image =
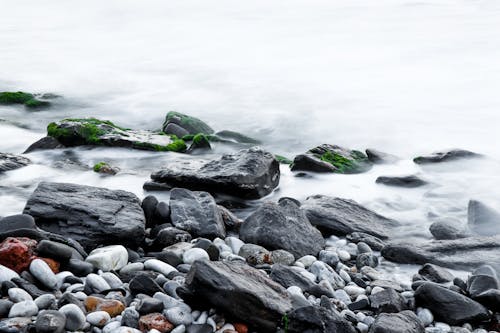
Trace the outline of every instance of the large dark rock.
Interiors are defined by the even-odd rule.
[[[31,163],[30,159],[29,159],[25,157],[12,154],[4,153],[0,153],[0,173],[20,168],[28,165]]]
[[[349,199],[336,198],[322,195],[314,195],[306,199],[301,206],[309,220],[313,224],[325,234],[345,235],[355,232],[362,232],[383,239],[387,239],[391,232],[391,228],[398,226],[399,223],[378,214],[360,205],[354,201]]]
[[[500,213],[481,202],[474,200],[470,200],[468,204],[468,226],[470,231],[478,235],[487,236],[491,236],[496,235],[500,233]]]
[[[319,306],[305,306],[294,310],[286,316],[287,326],[286,332],[293,333],[329,333],[333,332],[338,333],[355,333],[356,331],[348,321],[342,318],[340,314],[331,308]]]
[[[370,303],[372,308],[379,313],[396,313],[408,309],[404,298],[397,292],[391,288],[386,289],[376,293],[369,296]]]
[[[425,264],[418,272],[422,277],[429,281],[439,283],[451,282],[454,278],[454,276],[447,270],[441,267],[431,264]]]
[[[370,328],[369,333],[425,333],[425,328],[423,324],[417,316],[411,311],[403,311],[399,313],[390,314],[384,313],[378,316],[375,321]]]
[[[286,313],[292,310],[292,305],[285,289],[275,282],[271,280],[263,273],[243,263],[229,262],[196,261],[186,277],[186,286],[196,299],[200,299],[236,319],[251,324],[256,331],[274,333],[282,318]]]
[[[270,202],[265,203],[251,215],[244,222],[240,229],[240,237],[244,242],[256,244],[260,245],[270,250],[283,249],[288,251],[294,255],[297,259],[305,255],[312,255],[316,256],[323,248],[325,242],[320,232],[314,227],[310,223],[305,214],[295,202],[289,199],[282,199],[278,204]]]
[[[296,171],[330,172],[348,174],[364,172],[371,168],[371,163],[366,155],[359,151],[346,149],[335,145],[324,144],[311,149],[305,153],[296,156],[291,166],[291,170]]]
[[[198,118],[194,117],[174,111],[167,112],[166,118],[163,124],[163,128],[162,128],[165,133],[170,133],[169,129],[169,125],[174,124],[183,129],[189,134],[196,134],[200,133],[207,134],[211,134],[215,131],[207,124]]]
[[[410,175],[406,176],[381,176],[376,179],[376,183],[382,184],[390,186],[410,188],[414,188],[426,185],[427,181],[424,180],[415,175]]]
[[[90,250],[102,244],[121,244],[132,247],[138,247],[142,242],[145,235],[145,219],[140,200],[132,193],[120,190],[113,190],[83,185],[64,183],[41,182],[31,196],[25,206],[24,213],[33,216],[37,224],[41,229],[73,239],[79,242],[86,250]]]
[[[64,148],[66,147],[57,140],[57,139],[50,136],[46,136],[37,141],[29,146],[24,152],[24,153],[28,153],[39,150],[52,149],[57,149]]]
[[[262,197],[272,192],[279,182],[280,174],[278,162],[273,155],[257,147],[253,147],[233,154],[227,154],[215,160],[199,162],[187,161],[183,162],[179,161],[172,162],[162,170],[155,172],[151,175],[153,182],[144,184],[146,188],[156,184],[156,189],[161,189],[163,184],[164,189],[175,187],[182,187],[197,190],[207,191],[213,193],[221,193],[249,199],[254,199]]]
[[[486,308],[477,302],[463,295],[441,286],[437,284],[428,282],[418,287],[415,293],[415,299],[418,305],[429,309],[434,315],[437,320],[453,325],[459,325],[466,323],[480,322],[489,319],[490,315]]]
[[[500,237],[469,237],[467,238],[452,240],[435,240],[418,243],[393,243],[386,246],[382,249],[381,254],[387,259],[398,263],[409,264],[420,264],[431,263],[440,266],[456,269],[470,270],[484,264],[488,264],[493,266],[498,272],[500,269]]]
[[[429,155],[416,157],[413,161],[418,164],[425,164],[438,163],[458,160],[470,158],[481,157],[482,155],[466,150],[458,149],[442,152],[437,152]]]
[[[171,223],[177,228],[188,232],[195,237],[204,237],[212,239],[218,237],[225,238],[225,228],[220,211],[213,197],[208,192],[192,191],[181,188],[175,188],[171,191],[170,200]]]

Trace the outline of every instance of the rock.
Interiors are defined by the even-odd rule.
[[[316,306],[306,306],[294,310],[285,317],[284,326],[286,327],[286,331],[292,333],[301,333],[305,332],[318,333],[327,333],[331,332],[348,333],[355,333],[356,331],[348,321],[344,319],[336,312],[332,309]]]
[[[66,323],[65,328],[69,331],[74,331],[82,329],[86,322],[86,318],[84,313],[82,311],[77,305],[73,304],[66,304],[59,309],[59,312],[65,315],[66,319]]]
[[[243,198],[248,199],[255,199],[263,197],[272,192],[279,182],[280,175],[279,164],[272,154],[268,153],[257,147],[254,147],[231,154],[223,155],[221,158],[209,161],[201,161],[197,163],[193,161],[182,162],[178,161],[170,164],[162,170],[155,172],[151,175],[152,180],[156,183],[165,185],[169,188],[178,187],[182,187],[194,190],[206,191],[212,193],[221,193]]]
[[[491,236],[496,235],[500,233],[500,213],[480,202],[475,200],[470,200],[468,206],[468,228],[474,233],[478,235],[485,236]]]
[[[170,210],[169,205],[165,202],[159,202],[156,206],[154,212],[153,211],[152,221],[153,225],[159,225],[165,223],[169,223],[171,222],[170,217]]]
[[[180,307],[175,307],[165,310],[164,314],[167,320],[176,326],[183,325],[188,325],[192,323],[193,321],[193,317],[191,313]]]
[[[175,271],[177,271],[175,268],[168,264],[159,260],[155,259],[150,259],[146,261],[145,260],[144,265],[145,269],[152,270],[160,273],[166,276]]]
[[[396,162],[398,159],[396,156],[376,150],[377,149],[366,149],[365,152],[369,161],[375,164],[379,164],[392,163]]]
[[[200,133],[207,134],[213,134],[214,130],[207,124],[198,118],[194,117],[174,111],[171,111],[167,113],[162,129],[165,133],[169,134],[169,131],[167,131],[167,127],[169,124],[173,124],[177,125],[183,129],[189,134],[196,134]]]
[[[374,236],[365,233],[359,232],[356,232],[346,235],[346,239],[351,242],[355,243],[359,243],[361,242],[365,243],[372,249],[376,251],[380,251],[386,244],[385,242]]]
[[[303,203],[301,207],[305,212],[310,222],[325,234],[345,235],[355,232],[361,232],[383,239],[387,239],[390,233],[390,229],[399,225],[399,223],[378,214],[360,205],[352,200],[332,197],[321,195],[314,195],[306,199]]]
[[[69,246],[65,244],[60,243],[48,240],[41,240],[38,244],[37,249],[38,255],[42,256],[46,256],[50,258],[53,258],[60,261],[67,261],[72,258],[73,253],[73,249]]]
[[[138,274],[129,282],[129,286],[130,290],[133,295],[142,294],[153,296],[157,292],[164,292],[164,290],[157,284],[155,280],[145,274]]]
[[[38,308],[33,300],[27,300],[25,301],[19,302],[14,304],[11,308],[8,316],[9,318],[20,317],[26,317],[35,316],[38,312]]]
[[[415,175],[409,175],[407,176],[380,176],[376,179],[376,183],[382,184],[390,186],[402,187],[411,188],[420,187],[428,184],[428,182],[422,179]]]
[[[58,97],[60,97],[53,94],[34,94],[19,91],[15,92],[0,92],[0,105],[7,105],[22,104],[26,107],[35,109],[47,107],[52,103],[46,100]]]
[[[340,276],[333,268],[320,261],[315,261],[311,266],[309,270],[315,275],[318,282],[322,280],[327,280],[331,284],[334,289],[340,288],[344,288],[345,284],[344,280]]]
[[[84,261],[91,263],[96,268],[106,272],[114,270],[117,271],[124,267],[128,262],[128,254],[127,250],[124,246],[120,245],[112,245],[99,248],[92,251]]]
[[[245,242],[261,245],[267,249],[274,250],[283,249],[290,252],[297,258],[307,255],[316,255],[324,248],[324,240],[321,234],[316,228],[311,225],[304,212],[292,200],[282,200],[277,204],[270,202],[265,203],[246,219],[240,229],[240,238]]]
[[[198,248],[204,250],[208,255],[210,260],[215,261],[219,260],[220,252],[219,247],[216,245],[211,241],[205,238],[199,238],[193,243],[193,248]],[[227,247],[221,240],[221,245],[227,248]]]
[[[94,271],[94,266],[90,263],[77,259],[70,259],[65,268],[76,275],[77,276],[86,276],[92,272]]]
[[[403,312],[392,314],[388,314],[384,313],[378,316],[373,324],[370,328],[369,333],[424,333],[425,329],[422,323],[414,313],[410,311],[401,311]]]
[[[136,309],[141,315],[145,315],[145,314],[157,312],[162,312],[164,308],[163,302],[160,300],[155,298],[149,297],[147,297],[142,299],[136,307]]]
[[[371,307],[379,313],[396,313],[408,309],[404,298],[397,292],[393,288],[388,288],[375,294],[369,296]]]
[[[244,264],[233,262],[222,262],[196,261],[186,277],[186,286],[190,293],[235,318],[244,322],[251,323],[260,332],[275,332],[277,323],[281,320],[282,316],[293,308],[284,288],[270,279],[259,271]]]
[[[495,312],[496,312],[500,311],[500,290],[496,289],[489,289],[479,294],[474,297],[474,300],[480,303],[489,309]]]
[[[127,246],[136,247],[142,243],[145,233],[145,217],[138,198],[130,192],[74,184],[41,182],[28,200],[23,212],[34,217],[37,224],[42,229],[71,238],[77,241],[88,250],[93,249],[103,244],[122,244]]]
[[[124,326],[131,327],[135,328],[139,326],[139,320],[140,316],[139,312],[135,309],[131,307],[129,307],[124,310],[121,315],[121,325]]]
[[[43,294],[36,298],[34,301],[37,306],[39,310],[43,310],[51,308],[56,305],[56,298],[54,295],[50,294]]]
[[[271,264],[271,253],[261,246],[253,244],[244,244],[240,249],[238,255],[246,260],[250,265],[254,265]]]
[[[449,240],[463,238],[470,236],[464,231],[457,228],[451,224],[447,222],[443,221],[437,221],[432,224],[429,228],[431,233],[436,240]]]
[[[105,299],[93,296],[88,296],[85,300],[85,309],[89,312],[100,311],[104,311],[108,313],[111,317],[115,317],[121,314],[125,310],[125,306],[121,301],[113,299]]]
[[[191,152],[197,149],[211,149],[211,144],[210,146],[209,138],[205,135],[200,133],[193,136],[192,142],[189,148],[188,147],[188,152]]]
[[[139,322],[139,328],[142,332],[146,332],[155,329],[162,333],[167,333],[173,330],[175,326],[166,319],[162,314],[158,313],[153,313],[140,317]]]
[[[303,154],[297,155],[294,159],[290,170],[297,171],[330,172],[347,174],[364,172],[371,168],[371,164],[366,155],[359,151],[346,149],[335,145],[324,144],[314,148]]]
[[[287,251],[283,250],[275,250],[271,252],[271,262],[274,264],[292,265],[295,261],[294,255]]]
[[[25,290],[18,288],[10,288],[8,291],[8,295],[10,300],[15,303],[21,302],[24,301],[31,301],[33,300],[32,296],[25,291]]]
[[[195,261],[202,260],[210,260],[208,253],[204,250],[200,248],[194,248],[187,250],[183,255],[183,260],[185,264],[187,264],[192,265]]]
[[[465,150],[457,149],[444,152],[437,152],[430,155],[424,156],[418,156],[412,160],[417,164],[425,164],[438,163],[452,161],[460,160],[464,159],[481,157],[482,155],[469,151]]]
[[[191,242],[192,236],[187,231],[172,227],[166,227],[168,228],[161,229],[155,238],[153,243],[152,248],[156,250],[160,250],[164,248],[175,244],[179,242]]]
[[[49,149],[58,149],[65,148],[65,146],[58,141],[58,140],[50,136],[46,136],[37,141],[32,144],[23,152],[24,154],[33,152],[34,151]]]
[[[463,295],[436,284],[428,282],[418,287],[415,293],[415,299],[418,305],[429,309],[434,315],[437,320],[453,325],[460,325],[464,323],[478,322],[488,320],[490,316],[487,309],[477,302]]]
[[[0,299],[0,318],[4,318],[8,317],[8,314],[10,310],[14,303],[7,299]]]
[[[234,214],[229,210],[223,206],[219,205],[218,206],[218,207],[221,213],[226,229],[231,230],[238,232],[243,222],[243,221]]]
[[[52,310],[44,310],[39,313],[36,319],[35,323],[36,333],[64,333],[66,324],[66,316],[62,313],[58,311]]]
[[[89,313],[86,317],[86,321],[92,325],[94,326],[101,327],[105,326],[111,319],[110,315],[107,312],[103,311],[94,311],[96,312]]]
[[[186,136],[189,135],[189,132],[180,126],[176,124],[172,123],[170,123],[164,128],[164,132],[168,134],[174,135],[181,138]]]
[[[454,277],[450,272],[443,268],[432,264],[425,264],[418,272],[419,274],[427,280],[433,282],[440,283],[451,282],[454,278]]]
[[[473,269],[483,264],[488,264],[493,266],[498,271],[500,268],[500,238],[496,237],[470,237],[462,239],[450,240],[429,241],[411,244],[407,243],[393,243],[386,246],[382,249],[381,253],[384,258],[398,263],[409,264],[422,264],[430,263],[447,268],[468,270]]]
[[[93,171],[97,173],[99,173],[103,175],[116,175],[120,170],[120,168],[113,166],[112,166],[105,162],[97,162],[93,167]]]
[[[175,188],[171,191],[170,198],[170,203],[171,219],[174,226],[188,232],[195,237],[199,237],[216,238],[216,237],[225,238],[225,229],[222,217],[213,197],[208,192],[195,191],[179,188]]]
[[[86,118],[84,119],[64,119],[60,121],[50,123],[47,127],[47,135],[56,139],[65,146],[69,147],[85,145],[97,146],[123,147],[143,150],[164,151],[172,151],[181,152],[187,150],[184,141],[172,136],[150,131],[125,129],[116,125],[109,121],[92,118]]]
[[[356,266],[359,270],[363,267],[368,266],[373,268],[377,267],[379,263],[378,261],[378,257],[374,255],[371,253],[360,253],[356,258]]]
[[[473,275],[469,278],[468,283],[468,291],[472,299],[487,291],[491,289],[496,290],[500,289],[500,284],[496,276],[482,275]]]
[[[144,212],[144,213],[146,220],[146,228],[150,228],[154,226],[153,219],[155,210],[158,203],[158,201],[156,197],[151,195],[147,195],[142,201],[141,206]]]
[[[278,264],[272,266],[270,275],[269,276],[272,280],[278,283],[284,287],[284,288],[288,288],[292,286],[297,286],[302,290],[319,298],[322,295],[326,295],[330,297],[334,297],[331,291],[313,282],[300,273],[294,268]]]
[[[8,171],[17,169],[28,165],[32,163],[31,162],[28,158],[16,155],[11,154],[3,153],[0,152],[0,173]]]
[[[5,233],[22,229],[26,229],[31,230],[36,229],[36,225],[34,219],[30,215],[22,214],[17,214],[15,215],[8,216],[0,219],[0,233]]]
[[[37,242],[31,239],[23,237],[13,238],[15,237],[8,237],[0,243],[0,264],[15,271],[15,272],[20,273],[28,268],[31,261],[34,255],[34,249],[36,248]]]
[[[31,262],[29,269],[31,274],[47,288],[50,290],[53,290],[57,288],[57,279],[55,275],[45,261],[40,259],[36,259]]]

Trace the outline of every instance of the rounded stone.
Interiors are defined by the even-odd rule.
[[[128,262],[128,254],[127,250],[124,246],[120,245],[112,245],[94,249],[84,261],[91,263],[93,266],[106,272],[113,270],[119,270],[125,266]]]
[[[56,289],[58,283],[57,278],[54,273],[46,262],[40,259],[34,259],[29,266],[29,270],[32,275],[46,287],[52,290]]]
[[[125,309],[122,313],[121,324],[122,326],[126,326],[134,328],[137,328],[138,326],[140,316],[139,312],[135,309],[131,307]]]
[[[63,306],[58,310],[66,316],[66,323],[65,328],[70,331],[74,331],[79,330],[83,328],[86,322],[86,318],[83,312],[77,305],[73,304],[67,304]]]
[[[38,308],[34,301],[30,300],[26,300],[28,301],[24,301],[16,303],[11,307],[8,317],[10,318],[17,317],[26,317],[35,316],[38,312]]]
[[[62,313],[58,311],[52,310],[44,310],[39,313],[35,322],[36,333],[61,333],[65,332],[66,320],[66,316]]]
[[[43,310],[51,308],[56,302],[56,297],[52,294],[45,294],[36,298],[34,301],[37,306],[39,310]]]
[[[187,310],[188,309],[178,307],[175,307],[168,309],[164,312],[166,319],[176,326],[181,325],[188,325],[192,323],[193,322],[193,318],[191,313],[185,310]]]
[[[108,284],[104,278],[96,274],[92,273],[88,275],[86,279],[86,283],[90,288],[96,292],[101,292],[105,290],[111,289],[110,285]]]
[[[418,308],[417,311],[417,315],[424,325],[425,326],[429,326],[434,320],[434,318],[430,310],[425,308]]]
[[[144,262],[144,268],[148,270],[152,270],[161,273],[167,277],[170,273],[178,271],[174,268],[174,267],[168,264],[157,259],[150,259]]]
[[[105,326],[111,319],[110,315],[107,312],[103,311],[96,311],[89,313],[86,317],[86,321],[90,324],[94,326],[101,327]]]
[[[201,260],[208,260],[210,259],[208,253],[204,250],[200,248],[192,248],[183,253],[183,262],[186,264],[192,264],[196,261]]]
[[[33,301],[33,299],[31,295],[24,290],[20,288],[10,288],[8,291],[8,295],[10,300],[15,303],[21,302],[24,301]]]

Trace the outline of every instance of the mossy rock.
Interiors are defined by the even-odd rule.
[[[281,155],[275,155],[276,160],[281,164],[285,164],[290,165],[294,162],[288,158]]]
[[[306,154],[301,154],[295,157],[291,167],[292,170],[310,171],[319,172],[329,172],[347,174],[359,173],[364,172],[371,168],[371,163],[366,155],[362,152],[355,150],[346,149],[335,145],[324,144],[309,150]]]
[[[190,147],[189,146],[189,151],[192,151],[196,149],[211,149],[211,147],[208,136],[205,135],[201,133],[197,133],[199,134],[194,135],[192,139],[192,143]]]
[[[110,121],[93,118],[72,118],[50,123],[47,128],[47,135],[56,139],[65,146],[69,147],[74,146],[88,145],[97,146],[125,147],[144,150],[184,152],[187,148],[184,141],[176,137],[149,131],[141,131],[124,128],[116,125]]]
[[[174,111],[170,111],[167,115],[162,127],[162,130],[167,133],[169,132],[166,130],[168,125],[171,123],[175,124],[181,127],[189,133],[186,134],[192,134],[194,135],[199,133],[206,134],[213,134],[214,130],[207,124],[198,118],[194,117]]]
[[[215,135],[220,138],[227,140],[233,141],[237,143],[252,144],[259,144],[263,143],[261,141],[245,135],[241,133],[233,131],[228,130],[224,130],[216,133]]]
[[[109,163],[103,162],[99,162],[93,166],[93,171],[97,173],[108,175],[114,175],[118,173],[119,171],[120,170],[116,167],[113,167],[108,164]]]
[[[19,91],[17,92],[0,92],[0,105],[10,105],[21,104],[29,108],[42,108],[50,106],[51,104],[50,102],[44,99],[43,95],[37,95],[29,93]]]

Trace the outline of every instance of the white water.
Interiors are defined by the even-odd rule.
[[[202,118],[217,129],[233,129],[263,139],[266,149],[291,157],[321,143],[331,143],[358,149],[370,147],[396,154],[402,158],[397,164],[377,166],[367,173],[358,175],[318,175],[313,178],[297,178],[283,166],[280,188],[270,199],[285,195],[301,198],[319,193],[352,198],[407,225],[401,237],[410,235],[428,237],[429,212],[465,224],[467,200],[475,197],[500,209],[500,149],[500,4],[497,0],[440,0],[424,1],[368,0],[238,1],[88,0],[83,2],[0,0],[0,90],[21,90],[62,94],[66,99],[54,109],[33,113],[18,107],[0,107],[0,151],[20,153],[31,143],[42,137],[48,122],[72,116],[94,116],[134,128],[159,128],[167,111],[176,110]],[[0,176],[0,216],[20,212],[36,183],[41,180],[64,181],[129,190],[143,197],[142,184],[165,159],[190,157],[169,153],[153,153],[101,148],[92,150],[77,148],[72,154],[88,167],[105,158],[123,169],[116,177],[101,177],[89,170],[53,168],[52,163],[62,152],[41,152],[29,154],[36,164]],[[411,158],[420,154],[453,147],[463,148],[486,154],[488,159],[422,168],[412,163]],[[434,184],[420,189],[389,188],[374,183],[377,176],[419,173]]]

